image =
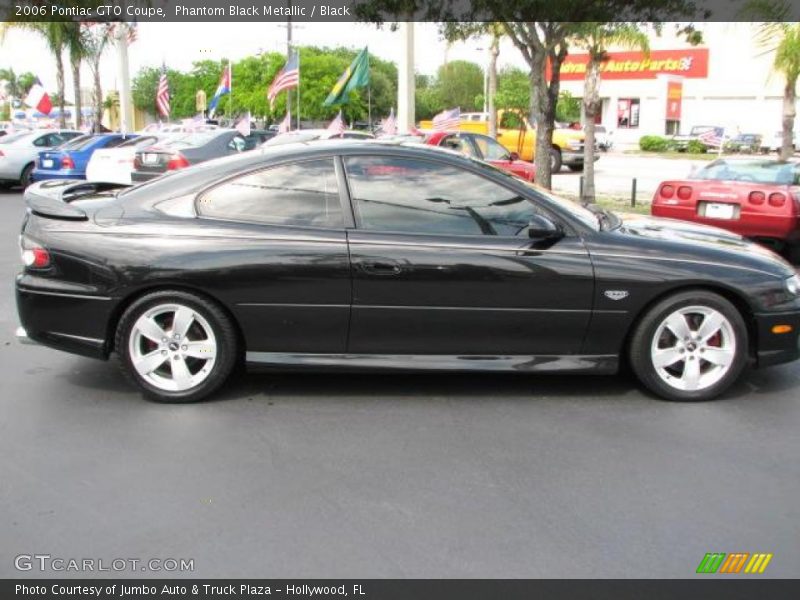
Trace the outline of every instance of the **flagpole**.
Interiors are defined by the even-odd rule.
[[[370,132],[372,132],[371,102],[371,84],[370,61],[370,56],[368,51],[367,54],[367,65],[368,87],[368,124]]]
[[[296,57],[297,57],[298,81],[296,98],[297,116],[297,129],[300,130],[300,64],[299,49],[295,48]]]
[[[232,94],[233,90],[232,79],[232,66],[229,58],[228,72],[229,71],[228,75],[229,83],[229,102],[228,100],[229,108],[229,118],[233,124],[232,105]]]

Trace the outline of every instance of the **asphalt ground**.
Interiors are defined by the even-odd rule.
[[[796,577],[800,571],[800,362],[748,374],[720,401],[692,404],[663,402],[643,392],[629,376],[603,377],[438,374],[410,375],[254,374],[240,376],[212,401],[190,405],[163,405],[146,401],[121,378],[114,361],[108,363],[17,343],[13,279],[19,269],[18,232],[24,206],[19,192],[0,192],[0,515],[0,577],[93,576],[89,573],[20,571],[13,565],[18,554],[44,554],[63,559],[193,559],[195,571],[182,573],[124,570],[117,576],[430,578],[623,577],[691,577],[706,552],[768,552],[774,555],[763,577]]]

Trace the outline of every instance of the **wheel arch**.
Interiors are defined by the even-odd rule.
[[[757,328],[752,308],[741,293],[726,286],[713,283],[689,283],[669,288],[653,297],[643,306],[639,310],[632,321],[624,338],[620,354],[621,363],[628,364],[629,358],[631,339],[645,315],[657,304],[670,296],[680,293],[695,291],[701,291],[715,293],[729,301],[735,307],[742,317],[747,328],[748,340],[748,355],[751,359],[755,357],[756,348]]]
[[[245,338],[239,322],[232,310],[218,298],[204,290],[186,284],[171,284],[163,282],[145,287],[137,288],[122,298],[116,305],[109,318],[106,330],[106,343],[105,354],[109,355],[116,350],[115,346],[116,331],[122,316],[129,307],[140,298],[152,293],[166,291],[178,291],[199,296],[213,303],[225,313],[233,325],[237,336],[237,343],[239,354],[244,355],[245,347]]]

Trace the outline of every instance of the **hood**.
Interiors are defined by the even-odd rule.
[[[788,270],[793,272],[793,268],[782,258],[770,250],[739,235],[720,228],[673,219],[634,214],[617,214],[622,220],[620,231],[625,234],[653,240],[660,240],[674,243],[676,252],[691,253],[693,249],[701,249],[715,251],[716,258],[703,254],[710,262],[724,258],[728,261],[743,266],[766,269],[764,262],[769,263],[771,272],[777,266],[782,271]]]

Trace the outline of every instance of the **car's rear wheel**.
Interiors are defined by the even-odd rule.
[[[202,399],[217,390],[229,376],[236,362],[237,354],[237,338],[235,329],[229,317],[214,303],[202,297],[182,291],[162,291],[149,294],[134,302],[125,312],[119,322],[115,341],[117,353],[124,372],[147,396],[155,400],[167,402],[192,402]]]
[[[24,189],[33,183],[32,175],[34,168],[34,164],[33,163],[26,165],[21,174],[20,183],[23,188]]]
[[[665,399],[687,401],[707,400],[718,396],[736,381],[746,364],[748,351],[747,327],[741,314],[728,300],[714,293],[699,290],[676,294],[660,302],[647,312],[636,328],[630,344],[630,362],[635,374],[648,389]]]

